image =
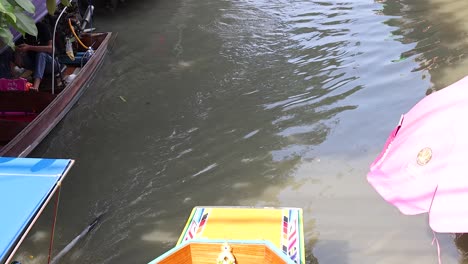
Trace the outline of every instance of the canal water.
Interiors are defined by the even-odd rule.
[[[404,113],[425,96],[463,77],[468,70],[468,2],[441,0],[412,1],[408,0],[319,0],[142,0],[123,2],[114,13],[98,12],[94,25],[99,29],[119,33],[100,71],[80,101],[31,156],[76,159],[76,164],[63,185],[54,246],[55,255],[99,214],[105,213],[101,223],[62,259],[62,263],[147,263],[174,246],[192,208],[199,205],[285,206],[303,207],[307,263],[359,264],[392,263],[437,263],[437,246],[431,244],[433,234],[428,225],[427,216],[404,216],[382,199],[365,180],[369,165],[379,153],[388,135]],[[17,256],[25,263],[45,263],[53,209],[49,207]],[[442,261],[446,263],[463,263],[462,255],[450,235],[438,234]]]

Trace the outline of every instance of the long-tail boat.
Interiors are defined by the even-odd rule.
[[[175,247],[148,264],[170,264],[174,263],[183,264],[271,264],[301,264],[305,263],[302,209],[298,208],[273,208],[239,207],[194,207],[188,220]]]
[[[31,0],[37,9],[34,15],[35,22],[47,19],[53,31],[54,45],[54,57],[60,62],[55,64],[52,73],[43,79],[38,92],[29,90],[27,79],[20,77],[13,79],[0,79],[0,156],[25,157],[38,145],[69,111],[85,90],[102,63],[110,42],[112,33],[108,32],[95,32],[95,28],[89,28],[94,6],[87,6],[85,13],[81,14],[78,10],[85,10],[80,6],[75,8],[71,7],[65,7],[60,5],[54,17],[47,15],[46,0]],[[66,57],[65,38],[75,40],[71,44],[73,55]],[[15,33],[15,38],[20,38],[19,33]],[[5,46],[0,52],[6,51]]]

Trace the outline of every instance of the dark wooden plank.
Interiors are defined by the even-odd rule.
[[[92,44],[92,48],[95,50],[99,48],[101,43],[103,43],[108,35],[107,33],[95,32],[97,33],[86,33],[82,34],[81,39],[83,43],[87,46],[91,46]],[[80,51],[87,51],[80,46]]]
[[[28,122],[17,121],[7,120],[1,120],[0,118],[0,144],[5,144],[9,142],[12,139],[28,125]]]
[[[67,66],[66,70],[64,71],[63,75],[64,79],[66,75],[67,76],[73,73],[77,67],[71,66]]]
[[[39,113],[47,107],[53,100],[55,96],[49,93],[39,92],[24,92],[6,91],[2,91],[0,94],[0,112],[22,112]]]

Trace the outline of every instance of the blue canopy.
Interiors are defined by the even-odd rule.
[[[48,12],[45,0],[31,0],[31,1],[35,7],[35,13],[33,17],[36,22],[44,17]],[[55,0],[56,4],[57,4],[61,1],[59,0]]]
[[[33,18],[35,22],[37,22],[43,18],[44,16],[48,14],[48,12],[46,4],[46,0],[31,0],[31,2],[35,7],[35,13],[33,14],[25,13],[28,15]],[[13,39],[16,40],[21,36],[21,33],[12,28],[10,28],[10,30],[13,35]],[[1,41],[0,42],[0,53],[4,52],[8,47]],[[59,4],[60,0],[55,0],[56,4]]]
[[[21,238],[26,235],[28,227],[34,224],[35,218],[55,192],[74,161],[67,159],[49,159],[27,158],[4,158],[0,157],[0,251],[0,262],[3,263],[13,252],[12,251]]]
[[[35,12],[33,15],[29,14],[34,20],[36,22],[37,22],[43,18],[48,12],[46,4],[46,0],[31,0],[31,2],[35,7]],[[19,38],[21,34],[15,30],[13,29],[11,29],[13,35],[15,40]],[[54,1],[58,4],[60,1],[61,0],[56,0]]]

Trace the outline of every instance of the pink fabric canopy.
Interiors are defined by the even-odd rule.
[[[385,200],[398,208],[403,214],[412,215],[429,212],[429,225],[435,232],[458,233],[468,232],[468,76],[461,80],[424,98],[411,109],[407,114],[403,115],[398,126],[392,131],[381,153],[371,165],[367,178],[369,182]]]

